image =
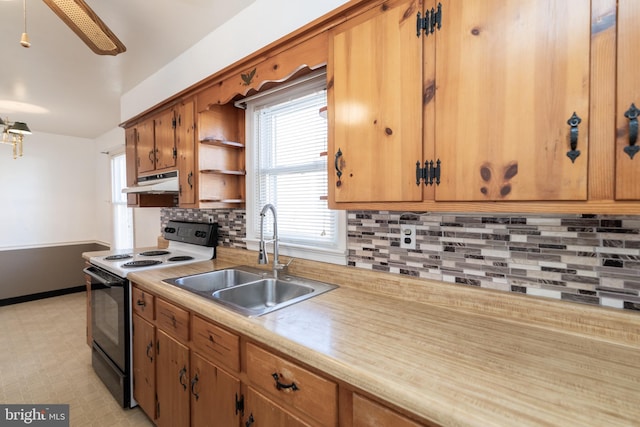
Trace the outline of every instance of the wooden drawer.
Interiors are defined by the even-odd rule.
[[[134,286],[132,289],[132,302],[133,312],[138,314],[143,318],[151,322],[155,321],[154,320],[154,296]]]
[[[354,393],[353,398],[353,427],[385,426],[404,427],[420,427],[421,425],[379,404],[361,396],[358,394]]]
[[[249,381],[269,396],[278,404],[294,408],[324,426],[337,426],[337,384],[313,373],[306,369],[273,354],[249,342],[246,346],[247,374]]]
[[[199,353],[214,362],[215,362],[236,372],[240,370],[240,360],[239,337],[199,317],[194,316],[192,322],[192,347]]]
[[[189,338],[189,313],[185,310],[159,298],[156,298],[156,326],[175,338],[183,342],[187,342]]]

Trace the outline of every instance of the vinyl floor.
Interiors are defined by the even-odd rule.
[[[93,371],[91,365],[91,352],[85,338],[86,318],[86,294],[82,292],[13,305],[0,307],[0,404],[70,404],[70,427],[154,426],[139,408],[124,409],[119,406]]]

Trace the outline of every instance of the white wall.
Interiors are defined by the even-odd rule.
[[[0,234],[0,250],[5,249],[53,245],[94,241],[96,223],[95,206],[93,202],[96,178],[95,167],[95,156],[92,140],[37,132],[26,136],[24,142],[24,155],[14,161],[10,145],[0,144],[0,193],[1,197],[0,222],[3,226],[3,230]]]
[[[114,154],[124,152],[125,146],[125,136],[124,129],[118,127],[102,135],[95,140],[94,148],[97,159],[95,169],[96,178],[95,185],[95,201],[97,208],[95,216],[96,225],[95,229],[97,241],[111,245],[113,241],[113,226],[111,204],[110,157]],[[134,247],[140,247],[157,246],[157,237],[161,234],[160,225],[160,208],[134,208]]]
[[[344,0],[302,1],[298,0],[256,0],[250,7],[246,8],[166,66],[121,97],[121,120],[125,121],[235,62],[303,26],[348,1]]]

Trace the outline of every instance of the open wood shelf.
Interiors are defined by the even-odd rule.
[[[239,142],[223,140],[212,137],[205,137],[199,141],[202,144],[214,146],[225,147],[236,148],[240,149],[245,148],[244,144]]]
[[[231,170],[209,169],[204,169],[206,170],[201,170],[200,173],[204,174],[208,174],[229,175],[237,175],[242,176],[246,175],[246,171],[235,170]]]

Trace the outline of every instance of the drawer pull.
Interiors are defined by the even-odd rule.
[[[154,342],[150,341],[146,349],[146,354],[150,361],[151,362],[153,362],[153,357],[150,353],[153,347],[153,343]]]
[[[186,367],[184,367],[180,370],[179,375],[179,381],[180,383],[183,387],[183,391],[186,390],[187,386],[186,382],[183,381],[183,380],[186,375]]]
[[[176,328],[177,326],[177,320],[175,316],[176,315],[172,315],[171,319],[172,321],[173,327]]]
[[[209,336],[209,341],[213,344],[215,344],[215,342],[214,338],[210,333]]]
[[[277,390],[290,389],[293,391],[295,391],[299,390],[298,386],[293,382],[290,384],[284,384],[279,381],[280,377],[281,376],[277,373],[273,373],[272,376],[274,379],[276,383],[276,388]]]
[[[138,299],[136,303],[138,305],[136,306],[145,307],[146,305],[146,301],[144,300]]]
[[[248,419],[245,424],[246,427],[251,427],[255,421],[253,416],[251,413]]]
[[[623,115],[629,120],[629,143],[624,149],[625,153],[632,159],[636,153],[640,150],[640,147],[636,145],[638,134],[638,116],[640,112],[636,107],[633,102],[630,107]]]
[[[581,118],[574,112],[572,116],[568,119],[567,123],[570,127],[570,149],[567,153],[567,155],[571,160],[574,164],[576,159],[581,153],[577,148],[579,132],[578,126],[581,122]]]
[[[194,397],[195,397],[196,401],[199,399],[199,392],[198,394],[195,390],[195,387],[197,384],[199,380],[199,379],[197,372],[191,382],[191,392]]]

